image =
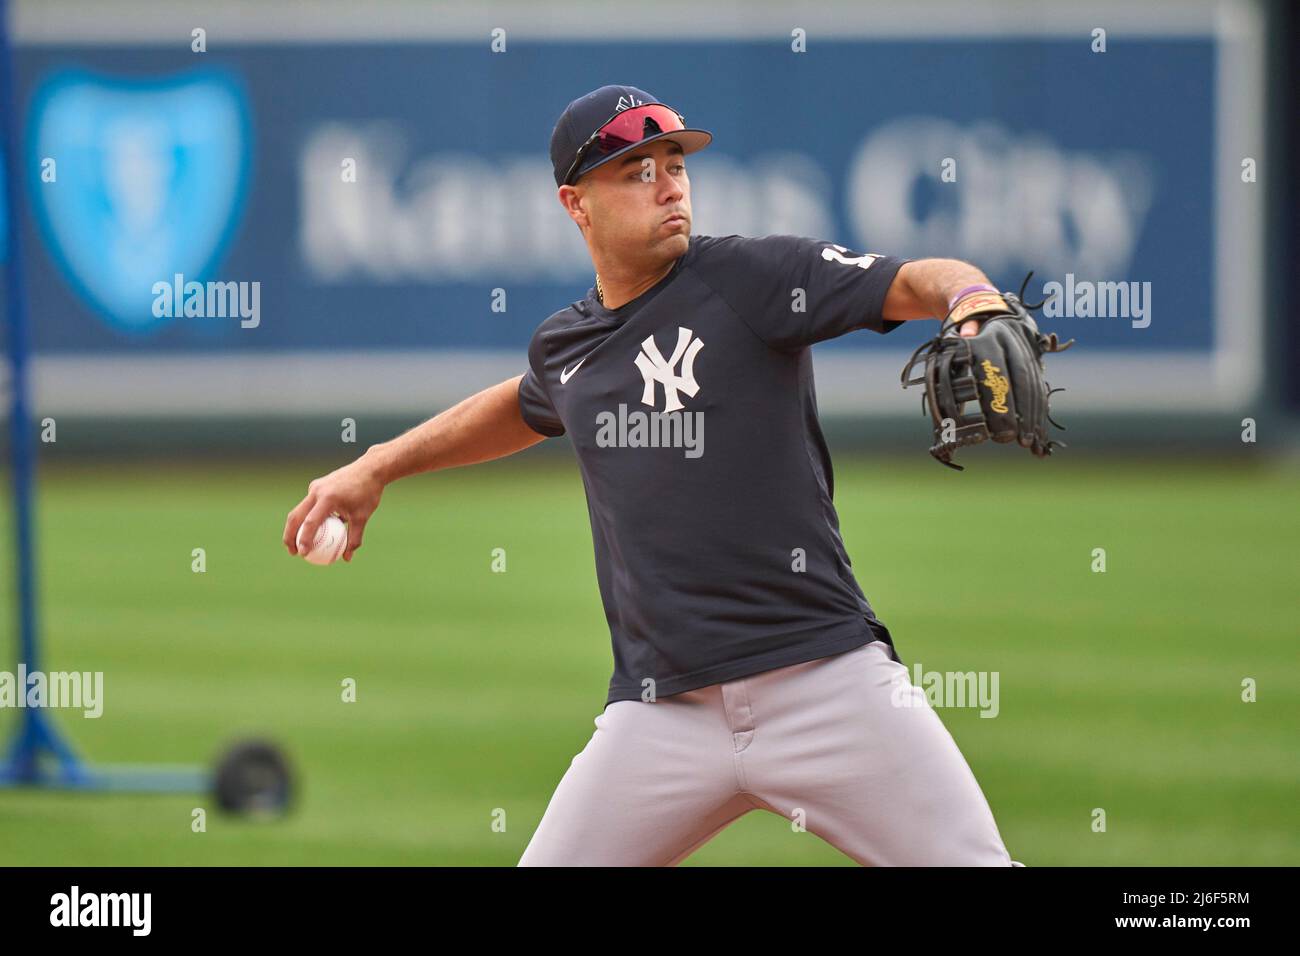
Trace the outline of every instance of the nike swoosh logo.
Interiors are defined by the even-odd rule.
[[[571,369],[566,368],[562,370],[559,380],[561,384],[565,384],[576,372],[585,361],[586,356]]]

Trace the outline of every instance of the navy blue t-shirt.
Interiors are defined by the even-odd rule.
[[[660,697],[842,652],[878,639],[894,644],[855,580],[839,529],[830,456],[818,422],[810,345],[861,328],[885,334],[901,324],[881,317],[886,293],[904,259],[856,253],[829,242],[791,236],[757,238],[692,236],[687,251],[657,285],[617,310],[606,310],[591,289],[586,298],[550,316],[535,330],[518,396],[523,419],[540,435],[570,435],[585,484],[599,586],[612,637],[614,668],[607,701]]]

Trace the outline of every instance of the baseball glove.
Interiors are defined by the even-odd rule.
[[[924,384],[922,407],[932,416],[935,441],[929,452],[940,462],[959,471],[964,469],[950,460],[958,448],[990,440],[1001,443],[1017,442],[1038,457],[1045,457],[1066,444],[1048,438],[1048,423],[1063,429],[1050,415],[1049,395],[1065,389],[1053,388],[1044,380],[1043,353],[1062,351],[1075,343],[1073,339],[1060,344],[1055,333],[1041,334],[1028,310],[1041,308],[1042,303],[1028,307],[1021,301],[1032,271],[1018,293],[989,294],[993,308],[955,321],[951,312],[934,338],[917,347],[901,373],[902,387]],[[979,332],[969,337],[959,336],[959,326],[971,317],[980,320]],[[910,379],[916,365],[924,361],[924,373]]]

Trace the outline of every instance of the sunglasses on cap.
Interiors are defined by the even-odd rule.
[[[592,153],[605,157],[647,139],[667,133],[686,129],[684,118],[672,108],[662,104],[651,104],[621,110],[598,128],[579,149],[564,178],[565,185],[571,185],[574,176],[587,156]]]

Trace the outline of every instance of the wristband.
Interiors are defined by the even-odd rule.
[[[982,283],[971,285],[959,291],[949,299],[949,311],[964,297],[973,292],[982,291],[998,293],[997,289],[991,285]]]
[[[950,308],[949,319],[955,324],[959,323],[971,316],[978,313],[1006,313],[1007,305],[1000,292],[994,290],[986,292],[986,287],[959,296]]]

